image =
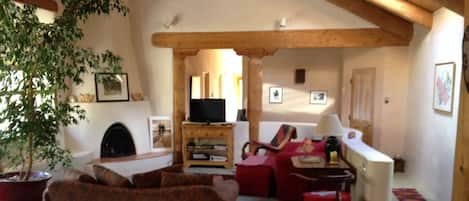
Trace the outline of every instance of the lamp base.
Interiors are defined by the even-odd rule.
[[[334,159],[332,162],[338,162],[337,158],[340,152],[340,143],[336,136],[329,136],[326,141],[325,147],[326,159],[327,162],[331,162],[331,160],[331,158]],[[331,157],[331,155],[332,152],[336,152],[335,155],[335,157]],[[333,153],[332,155],[334,155]]]

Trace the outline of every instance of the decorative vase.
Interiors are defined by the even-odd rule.
[[[0,177],[0,201],[42,201],[42,196],[45,189],[46,189],[48,180],[50,180],[51,176],[49,173],[37,171],[37,172],[33,171],[31,174],[31,178],[34,178],[30,181],[15,181],[7,179],[16,176],[20,174],[19,172],[6,173]]]

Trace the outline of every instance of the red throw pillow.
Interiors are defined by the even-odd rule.
[[[168,187],[181,186],[202,185],[213,185],[213,175],[195,174],[173,173],[166,172],[162,172],[161,181],[161,187]]]
[[[93,168],[98,183],[103,184],[108,186],[119,187],[128,187],[132,184],[130,182],[126,177],[122,176],[115,172],[105,167],[97,165],[96,164]]]
[[[132,180],[133,184],[138,188],[159,188],[161,183],[161,176],[162,172],[166,172],[181,173],[183,172],[183,168],[182,165],[175,165],[167,167],[160,169],[147,172],[133,175]]]

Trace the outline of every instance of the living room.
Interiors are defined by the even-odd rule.
[[[244,143],[253,140],[268,142],[273,139],[280,125],[284,123],[296,127],[298,138],[292,141],[298,143],[311,136],[321,118],[330,114],[338,114],[344,128],[355,127],[349,117],[361,112],[351,111],[366,105],[365,113],[372,126],[364,134],[363,141],[388,158],[401,158],[406,161],[405,172],[390,176],[392,187],[407,187],[415,189],[428,200],[456,200],[459,178],[453,175],[461,157],[456,148],[463,96],[462,73],[462,39],[464,31],[464,19],[460,8],[440,2],[436,9],[415,1],[406,2],[430,13],[432,21],[430,26],[402,17],[402,13],[381,8],[372,1],[358,3],[372,7],[391,19],[408,23],[405,27],[370,20],[365,8],[346,1],[222,1],[122,1],[130,9],[127,17],[114,12],[107,16],[90,16],[82,26],[84,38],[78,43],[80,47],[89,48],[97,52],[111,51],[122,58],[122,72],[126,73],[128,100],[117,102],[99,102],[100,96],[94,73],[86,74],[81,85],[67,83],[70,89],[60,97],[86,109],[86,120],[66,128],[57,136],[60,144],[71,151],[73,168],[83,169],[83,164],[99,163],[125,176],[182,163],[184,145],[182,124],[190,115],[190,76],[198,76],[200,87],[199,97],[226,98],[226,121],[233,122],[233,167],[242,162],[241,149]],[[100,148],[107,129],[115,123],[122,123],[132,135],[143,133],[139,136],[132,136],[135,149],[129,151],[133,157],[109,162],[100,159]],[[450,113],[434,110],[434,65],[454,62],[454,86]],[[156,117],[157,121],[169,120],[172,124],[169,144],[165,141],[162,149],[150,146],[149,117]],[[372,97],[355,95],[350,81],[360,69],[373,69],[374,77],[372,84]],[[197,72],[193,69],[208,66],[203,62],[196,62],[197,58],[212,54],[216,57],[232,58],[222,64],[208,60],[208,65],[225,66],[231,72],[209,73],[209,90],[203,85],[205,68]],[[270,40],[269,32],[286,34],[271,43],[284,47],[267,47],[260,58],[244,51],[251,44],[258,44]],[[307,37],[296,36],[303,44],[299,45],[286,36],[296,30],[327,30],[331,38],[314,35]],[[348,38],[337,33],[345,29],[367,31],[378,28],[393,32],[394,36],[373,32],[360,32],[370,34],[368,39],[354,35]],[[230,173],[228,180],[236,178],[236,168],[197,168],[184,168],[190,171],[218,174]],[[260,67],[263,76],[256,82],[249,83],[249,73],[253,66]],[[312,92],[325,93],[327,102],[319,104],[311,101]],[[238,109],[246,109],[248,122],[237,122]],[[272,101],[271,88],[281,89],[281,99]],[[370,199],[369,195],[355,190],[351,194],[361,194],[365,197],[354,196],[352,200]],[[175,50],[197,50],[181,58]],[[412,31],[410,38],[404,40],[394,35]],[[41,10],[51,22],[57,13]],[[224,83],[240,90],[235,92],[221,87]],[[261,94],[252,93],[253,86],[260,86]],[[239,40],[223,33],[239,33]],[[249,197],[240,193],[238,199],[262,199]],[[296,83],[297,76],[305,78],[303,82]],[[184,66],[183,71],[177,71],[175,66]],[[257,123],[257,133],[250,132]],[[358,171],[361,166],[351,162]],[[352,102],[355,96],[362,102]],[[220,34],[221,39],[209,34]],[[59,12],[63,5],[58,1]],[[218,44],[225,47],[208,47]],[[290,41],[295,47],[285,45]],[[181,110],[183,115],[176,116]],[[233,44],[241,41],[242,45]]]

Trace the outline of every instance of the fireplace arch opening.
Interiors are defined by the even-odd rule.
[[[107,129],[104,135],[101,145],[101,155],[100,153],[101,158],[105,158],[120,157],[135,155],[136,151],[135,145],[131,134],[129,130],[121,123],[114,123]]]

